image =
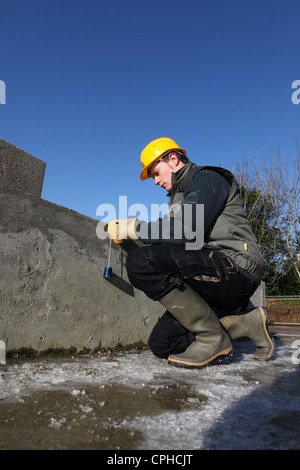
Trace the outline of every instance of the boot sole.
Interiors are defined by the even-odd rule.
[[[265,332],[271,346],[270,353],[269,351],[268,355],[262,358],[256,358],[254,355],[254,357],[256,360],[265,361],[271,358],[274,352],[275,345],[271,335],[268,330],[269,320],[268,315],[264,307],[258,307],[261,314],[263,325]]]
[[[179,360],[173,359],[169,357],[168,360],[169,364],[173,365],[177,367],[188,368],[201,368],[219,359],[224,358],[232,353],[233,348],[230,346],[227,348],[203,362],[196,363],[194,362],[190,362],[182,360]]]

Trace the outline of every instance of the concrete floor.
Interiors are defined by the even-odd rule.
[[[300,375],[299,371],[300,353],[300,329],[287,327],[272,327],[276,346],[274,357],[269,362],[258,362],[253,360],[254,345],[248,340],[234,342],[234,354],[224,362],[209,366],[200,370],[179,369],[169,365],[165,360],[155,358],[149,350],[91,355],[68,358],[51,358],[27,361],[13,361],[1,366],[0,383],[0,449],[92,449],[116,451],[129,450],[167,450],[180,451],[208,449],[300,449]]]

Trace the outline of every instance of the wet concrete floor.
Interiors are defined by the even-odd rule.
[[[234,355],[225,361],[199,370],[179,369],[169,365],[167,361],[155,358],[149,350],[116,353],[104,355],[88,355],[80,357],[23,361],[14,360],[1,367],[0,392],[0,450],[10,449],[39,450],[55,449],[78,450],[135,450],[262,449],[300,449],[300,375],[299,371],[300,353],[300,329],[273,328],[276,350],[271,362],[258,362],[253,360],[254,345],[248,340],[234,342]]]

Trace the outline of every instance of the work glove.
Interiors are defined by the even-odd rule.
[[[135,232],[135,225],[137,218],[131,219],[119,219],[111,221],[108,225],[107,229],[111,237],[115,243],[121,243],[125,240],[132,239],[137,241],[138,238]]]

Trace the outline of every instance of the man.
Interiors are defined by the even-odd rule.
[[[149,143],[141,153],[142,171],[140,176],[143,181],[152,177],[155,183],[166,190],[170,199],[168,215],[153,222],[148,223],[135,218],[110,222],[107,229],[116,243],[129,239],[139,239],[145,244],[129,252],[127,259],[127,270],[129,279],[133,286],[141,290],[150,298],[161,303],[167,310],[154,328],[149,339],[149,346],[157,357],[168,357],[169,363],[179,367],[201,367],[232,352],[232,339],[249,336],[256,345],[255,359],[266,360],[272,356],[274,345],[267,328],[267,315],[262,306],[245,313],[250,298],[260,284],[264,269],[264,261],[244,211],[237,184],[232,174],[227,170],[216,167],[200,167],[189,161],[184,150],[170,138],[160,138]],[[203,243],[199,247],[199,228],[203,233]],[[198,209],[204,206],[204,218]]]

